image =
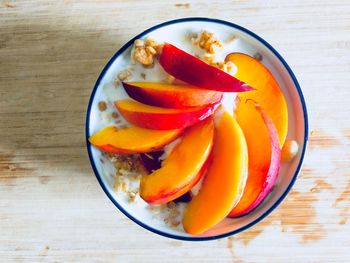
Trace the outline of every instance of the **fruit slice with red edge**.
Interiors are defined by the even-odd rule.
[[[223,93],[199,88],[187,85],[175,85],[159,83],[149,82],[123,82],[123,85],[128,95],[132,98],[142,103],[150,105],[168,108],[184,108],[201,106],[219,103],[223,97]]]
[[[151,174],[142,177],[140,184],[140,196],[147,202],[153,204],[159,204],[171,201],[181,196],[190,190],[200,179],[206,168],[206,164],[212,148],[214,135],[214,125],[212,117],[211,117],[189,128],[185,133],[180,143],[175,146],[175,147],[169,155],[168,158],[163,161],[162,167]]]
[[[89,138],[90,143],[97,147],[101,150],[107,152],[119,154],[127,154],[148,152],[157,150],[161,148],[170,142],[175,139],[180,135],[182,131],[181,129],[169,130],[156,130],[146,129],[135,126],[120,129],[114,126],[108,126],[93,135]]]
[[[143,165],[150,174],[156,170],[161,168],[161,162],[160,158],[164,153],[164,151],[160,150],[162,151],[151,152],[139,154]],[[192,195],[191,191],[189,191],[174,200],[172,200],[176,203],[187,203],[192,200]]]
[[[206,89],[214,90],[224,92],[240,92],[252,90],[252,88],[242,81],[217,68],[207,64],[201,60],[194,56],[166,42],[163,47],[162,52],[159,58],[159,62],[166,72],[174,77],[191,85]]]
[[[131,123],[135,125],[143,128],[161,130],[179,129],[187,127],[192,125],[206,118],[212,114],[217,106],[218,105],[213,105],[201,107],[195,107],[183,109],[170,109],[146,105],[132,100],[127,99],[125,100],[120,100],[115,102],[116,107],[124,118]]]
[[[238,122],[243,131],[247,142],[249,159],[248,172],[248,178],[243,195],[238,204],[233,209],[228,216],[231,217],[235,217],[242,216],[250,212],[258,206],[266,197],[272,189],[277,179],[281,162],[281,152],[277,132],[272,120],[268,117],[266,112],[257,104],[251,100],[240,101],[237,106],[235,113]]]
[[[285,98],[283,93],[277,82],[269,70],[261,63],[257,60],[245,54],[239,53],[232,53],[226,56],[225,61],[230,61],[234,63],[237,68],[237,72],[235,76],[249,85],[255,88],[255,90],[238,94],[238,95],[243,102],[248,99],[252,99],[260,105],[272,120],[277,130],[281,148],[285,141],[288,129],[288,110]]]
[[[185,210],[183,221],[183,225],[186,232],[193,235],[202,233],[214,226],[227,216],[227,215],[238,202],[243,194],[244,186],[247,178],[248,158],[247,146],[243,132],[236,121],[228,112],[224,112],[216,128],[215,140],[212,154],[213,158],[209,166],[198,194],[188,204]]]

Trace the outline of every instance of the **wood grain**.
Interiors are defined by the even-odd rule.
[[[348,100],[350,96],[350,4],[348,0],[325,1],[159,1],[62,1],[0,0],[0,262],[176,262],[180,261],[194,262],[350,262],[350,178],[350,108]],[[89,165],[85,147],[84,131],[85,113],[90,93],[98,74],[115,51],[132,36],[155,24],[176,18],[190,16],[206,16],[220,18],[242,25],[262,36],[282,54],[293,69],[302,87],[308,106],[311,130],[309,147],[303,170],[295,187],[284,203],[270,216],[248,231],[227,239],[201,243],[180,242],[157,236],[137,226],[116,210],[100,188]]]

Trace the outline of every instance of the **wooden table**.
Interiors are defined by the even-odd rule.
[[[156,1],[33,1],[0,0],[0,262],[163,262],[167,261],[266,262],[350,262],[350,59],[350,4],[349,0],[325,1]],[[195,243],[171,240],[153,234],[136,225],[119,212],[103,193],[90,167],[85,147],[84,129],[85,113],[90,93],[98,74],[115,51],[132,36],[155,24],[168,20],[190,16],[206,16],[220,18],[240,24],[257,33],[273,45],[285,58],[293,69],[302,87],[308,106],[310,121],[310,142],[303,169],[295,186],[285,202],[267,218],[249,230],[232,237],[215,241]]]

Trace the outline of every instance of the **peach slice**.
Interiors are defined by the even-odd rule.
[[[168,108],[184,108],[201,106],[219,103],[223,97],[223,93],[219,92],[202,89],[195,87],[187,85],[174,85],[158,83],[146,82],[123,82],[123,86],[130,97],[142,103],[150,105]]]
[[[144,104],[131,100],[125,99],[127,100],[120,100],[115,102],[116,107],[126,120],[135,125],[143,128],[161,130],[180,129],[194,124],[206,118],[213,113],[217,105],[213,105],[201,107],[197,107],[182,109],[170,109],[151,106]]]
[[[159,62],[166,72],[178,79],[192,85],[206,89],[224,92],[240,92],[252,90],[247,84],[223,71],[217,68],[207,64],[203,61],[192,55],[166,42],[163,47],[162,52],[159,58]]]
[[[153,130],[140,128],[135,126],[119,129],[113,126],[109,126],[104,128],[89,138],[90,143],[97,147],[103,151],[119,154],[127,154],[148,152],[157,150],[161,148],[168,143],[175,139],[180,135],[182,131],[181,129],[169,130]]]
[[[183,220],[183,225],[186,232],[190,234],[200,234],[206,231],[218,223],[227,216],[232,209],[239,201],[242,196],[247,177],[248,157],[247,146],[243,132],[236,121],[228,112],[224,112],[216,128],[216,132],[213,150],[213,158],[211,164],[209,164],[207,172],[204,178],[202,186],[199,192],[186,207]]]
[[[273,187],[277,178],[279,172],[281,161],[281,153],[277,131],[271,119],[270,119],[262,108],[251,100],[247,101],[241,101],[238,105],[235,111],[237,120],[244,133],[247,142],[249,159],[248,170],[248,177],[242,198],[229,214],[228,217],[236,217],[245,215],[257,207],[265,198],[269,193]]]
[[[181,196],[190,190],[200,179],[206,167],[206,162],[212,149],[214,133],[214,125],[213,120],[211,117],[189,128],[184,135],[181,141],[172,151],[166,160],[163,160],[162,167],[151,174],[142,177],[140,184],[140,196],[147,202],[153,204],[159,204],[171,201]]]
[[[288,127],[288,111],[285,98],[277,82],[269,70],[261,63],[257,60],[247,55],[240,53],[232,53],[227,55],[225,61],[232,61],[236,66],[238,71],[235,76],[249,85],[255,88],[255,90],[238,94],[239,98],[243,101],[247,99],[252,99],[260,105],[265,110],[267,115],[271,118],[277,130],[280,144],[282,147],[286,138]]]

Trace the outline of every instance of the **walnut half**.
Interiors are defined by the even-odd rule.
[[[162,45],[149,38],[148,37],[145,41],[140,39],[135,39],[133,50],[131,55],[133,60],[137,62],[146,67],[149,67],[153,65],[155,57],[159,55],[161,51]]]
[[[203,31],[197,39],[192,39],[193,43],[197,45],[202,49],[209,53],[213,54],[215,53],[217,48],[222,48],[222,43],[216,38],[214,34],[208,31]]]

